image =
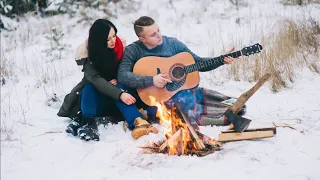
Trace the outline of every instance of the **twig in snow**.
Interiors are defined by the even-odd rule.
[[[46,132],[32,137],[36,137],[48,134],[59,133],[63,133],[63,131],[46,131]]]
[[[93,150],[89,151],[91,152],[86,153],[86,155],[77,163],[79,163],[89,155]]]
[[[283,124],[285,125],[277,125],[274,121],[273,124],[275,127],[287,127],[291,129],[299,131],[300,133],[304,133],[304,131],[303,130],[299,130],[285,123]]]

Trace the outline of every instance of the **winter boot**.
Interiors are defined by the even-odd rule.
[[[140,108],[138,111],[142,114],[144,119],[148,119],[148,117],[143,108]]]
[[[65,129],[66,133],[69,133],[73,135],[73,136],[77,136],[77,134],[78,128],[79,128],[84,125],[85,122],[82,121],[81,117],[77,117],[73,119],[67,127],[66,131]]]
[[[160,121],[159,118],[156,117],[157,113],[157,109],[159,109],[155,106],[152,106],[148,107],[145,111],[143,108],[139,109],[139,112],[143,115],[143,119],[146,119],[149,123],[153,124],[155,123],[159,124]]]
[[[133,130],[131,134],[134,139],[137,139],[141,137],[142,136],[149,134],[151,132],[156,134],[158,133],[158,129],[154,127],[153,127],[145,120],[140,117],[137,117],[134,122],[134,124],[135,128]]]
[[[86,119],[87,123],[86,124],[79,128],[78,129],[78,134],[80,139],[88,141],[91,140],[99,141],[100,140],[99,138],[98,127],[94,118],[88,118]]]

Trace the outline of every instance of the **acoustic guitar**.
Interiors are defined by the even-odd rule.
[[[167,83],[164,88],[159,88],[152,86],[142,89],[137,89],[138,94],[142,101],[146,104],[150,106],[154,106],[158,102],[164,102],[168,100],[179,91],[196,87],[200,81],[199,71],[212,67],[217,63],[223,62],[224,57],[230,56],[236,58],[242,56],[249,56],[249,55],[261,52],[262,46],[258,43],[251,46],[246,47],[239,51],[234,52],[207,60],[199,62],[196,62],[191,54],[187,52],[182,52],[171,57],[162,57],[150,56],[144,57],[138,60],[133,69],[133,73],[142,76],[154,76],[160,73],[167,74],[168,78],[173,82],[171,83]]]

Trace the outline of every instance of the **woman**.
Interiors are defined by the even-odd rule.
[[[147,121],[143,119],[143,115],[138,110],[135,104],[136,100],[131,94],[127,93],[127,89],[123,86],[117,83],[117,74],[118,66],[123,54],[123,44],[117,35],[117,29],[110,21],[103,19],[98,19],[93,24],[89,32],[89,39],[79,47],[76,54],[76,61],[78,65],[82,65],[83,67],[84,76],[81,82],[65,97],[64,102],[58,113],[58,116],[66,117],[70,117],[74,119],[72,123],[68,125],[66,132],[75,135],[73,136],[79,135],[80,139],[87,140],[99,140],[99,135],[96,120],[95,122],[96,117],[111,116],[118,116],[120,110],[128,125],[129,129],[133,130],[131,135],[136,139],[150,132],[157,133],[157,129],[153,128]],[[80,118],[74,118],[79,116],[81,114]],[[79,99],[81,103],[77,103]]]

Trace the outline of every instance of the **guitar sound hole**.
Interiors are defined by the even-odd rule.
[[[185,75],[184,68],[182,67],[177,67],[173,68],[172,72],[172,76],[176,79],[180,79],[184,77]]]

